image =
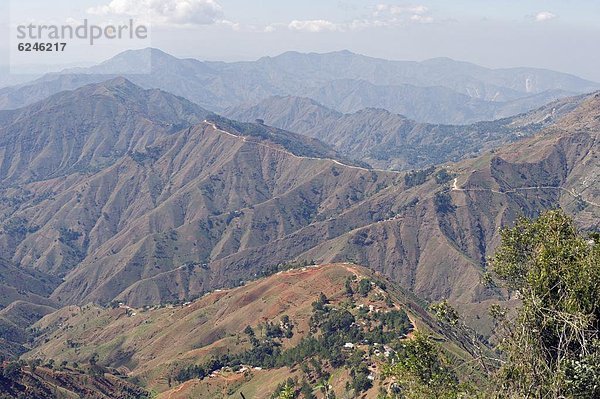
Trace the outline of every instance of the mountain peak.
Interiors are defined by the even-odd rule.
[[[435,63],[451,63],[458,62],[458,61],[449,57],[443,56],[441,57],[436,57],[428,59],[422,62]]]
[[[103,86],[109,88],[126,87],[142,89],[142,88],[134,84],[130,81],[124,77],[120,76],[116,77],[103,82],[99,83],[98,86]]]
[[[323,54],[325,55],[329,55],[327,54],[334,55],[353,56],[363,56],[346,49],[344,49],[342,50],[334,51],[326,53]]]
[[[147,47],[148,48],[141,49],[127,50],[120,53],[105,62],[109,62],[121,59],[129,60],[133,61],[141,58],[142,57],[150,57],[154,59],[165,59],[176,60],[177,58],[172,55],[165,52],[157,48]]]
[[[444,67],[449,68],[447,67],[460,68],[470,68],[487,69],[483,67],[466,61],[455,60],[449,57],[436,57],[434,58],[428,59],[421,62],[422,65],[437,67]]]
[[[142,98],[147,90],[133,83],[129,80],[122,76],[118,76],[98,83],[92,83],[74,90],[65,92],[58,93],[56,96],[68,96],[70,95],[77,99],[82,99],[92,94],[97,95],[104,95],[117,98],[117,97],[129,101],[136,99]]]
[[[109,165],[128,152],[151,144],[160,137],[165,137],[176,131],[201,122],[209,112],[187,100],[157,89],[143,89],[123,77],[117,77],[107,81],[87,85],[71,91],[64,91],[16,111],[0,129],[0,149],[19,148],[3,159],[5,164],[0,169],[0,184],[18,181],[36,181],[63,176],[77,170],[92,170],[97,167]],[[32,149],[26,145],[34,137],[47,145]]]
[[[342,50],[321,53],[319,52],[313,52],[305,53],[297,51],[288,51],[280,54],[274,57],[264,57],[261,59],[299,59],[303,58],[326,57],[337,56],[352,57],[356,56],[360,57],[364,57],[364,56],[352,52],[346,49]]]

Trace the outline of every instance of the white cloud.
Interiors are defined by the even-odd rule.
[[[276,23],[268,25],[263,28],[263,32],[270,33],[274,32],[283,24],[274,24]]]
[[[284,29],[301,32],[317,33],[326,32],[339,32],[358,31],[372,28],[402,26],[411,23],[416,23],[427,24],[435,22],[435,19],[429,15],[429,9],[423,5],[411,5],[403,6],[384,4],[379,4],[374,7],[371,17],[360,19],[355,19],[350,21],[338,22],[323,19],[305,20],[294,20],[288,23],[272,23],[257,31],[268,33],[272,33]]]
[[[414,6],[409,6],[405,7],[397,6],[391,6],[390,9],[390,13],[394,15],[406,14],[410,13],[411,14],[415,14],[419,15],[424,14],[428,12],[428,8],[425,6],[421,5],[418,5]]]
[[[429,15],[429,9],[423,5],[413,5],[403,6],[384,4],[379,4],[374,7],[372,17],[365,19],[356,19],[349,22],[335,22],[321,19],[313,20],[295,20],[286,25],[289,30],[309,32],[313,33],[338,31],[339,32],[363,30],[370,28],[400,26],[410,22],[415,23],[432,23],[435,21],[433,17]],[[272,24],[263,29],[264,32],[274,32],[286,24]]]
[[[348,30],[361,30],[374,27],[379,27],[388,26],[390,22],[377,20],[356,19],[349,23],[345,25]]]
[[[272,24],[266,27],[263,31],[268,33],[273,32],[282,27],[295,31],[300,31],[313,33],[328,32],[338,32],[357,31],[375,27],[382,27],[389,26],[399,23],[395,20],[386,20],[386,21],[374,19],[356,19],[350,22],[338,23],[326,20],[295,20],[288,24]]]
[[[404,6],[384,4],[379,4],[374,7],[373,15],[375,18],[379,18],[388,25],[394,25],[404,20],[420,23],[430,23],[434,22],[434,18],[429,15],[429,8],[424,5],[410,5]]]
[[[400,6],[396,5],[383,4],[379,4],[375,6],[374,13],[375,16],[379,16],[389,14],[393,15],[412,14],[422,15],[428,12],[428,7],[421,5]]]
[[[230,28],[235,31],[240,31],[242,30],[242,26],[240,23],[227,20],[224,19],[222,20],[217,21],[218,24],[226,26]]]
[[[326,31],[334,31],[343,30],[343,26],[332,22],[327,20],[295,20],[290,22],[288,26],[290,30],[311,32],[316,33]]]
[[[551,20],[556,18],[558,16],[548,11],[543,11],[538,13],[535,16],[535,20],[538,22],[543,22]]]
[[[208,25],[223,22],[222,18],[223,14],[221,6],[214,0],[112,0],[107,4],[90,8],[86,11],[90,14],[134,17],[152,22],[152,24],[165,25]]]
[[[433,23],[434,21],[433,17],[429,16],[426,16],[418,14],[415,14],[410,17],[410,20],[415,22],[422,23]]]

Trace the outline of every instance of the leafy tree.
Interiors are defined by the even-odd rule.
[[[329,304],[329,300],[325,294],[321,292],[319,296],[319,302],[320,302],[324,305]]]
[[[265,336],[269,338],[280,338],[284,336],[284,332],[279,325],[273,323],[267,322],[265,325]]]
[[[302,362],[300,366],[301,371],[306,375],[308,376],[310,373],[310,368],[306,362]]]
[[[453,176],[445,169],[440,169],[435,175],[435,179],[437,184],[444,184],[452,180]]]
[[[244,330],[244,333],[248,335],[250,337],[254,337],[255,335],[255,333],[251,326],[247,325]]]
[[[446,214],[453,212],[456,208],[452,201],[452,198],[448,192],[437,192],[434,198],[434,201],[436,212],[441,215]]]
[[[408,188],[420,185],[426,182],[428,177],[435,171],[435,167],[431,167],[423,170],[413,170],[407,173],[404,177],[406,187]]]
[[[371,281],[367,279],[361,279],[359,283],[359,287],[358,290],[359,294],[363,297],[367,296],[371,289]]]
[[[283,315],[281,321],[281,322],[283,329],[283,336],[288,339],[292,338],[293,336],[293,331],[294,325],[288,315]]]
[[[296,391],[294,385],[289,383],[286,383],[286,384],[279,392],[277,399],[292,399],[296,398]]]
[[[345,289],[346,295],[350,297],[353,296],[354,292],[352,286],[352,281],[351,277],[348,277],[345,282]]]
[[[500,373],[500,384],[504,392],[514,396],[531,398],[560,397],[595,398],[600,396],[600,242],[595,235],[587,236],[579,232],[570,218],[561,211],[549,211],[533,221],[520,218],[515,227],[502,231],[502,241],[491,263],[493,270],[509,289],[516,293],[523,303],[515,317],[506,317],[509,313],[496,307],[492,310],[503,328],[503,348],[507,360]]]
[[[429,310],[433,313],[441,324],[446,327],[446,331],[456,337],[462,337],[456,340],[459,345],[477,362],[480,368],[488,377],[496,371],[501,360],[489,355],[490,348],[486,341],[482,340],[481,335],[475,330],[462,320],[457,310],[445,300],[438,303],[434,303],[429,306]]]
[[[328,375],[326,379],[325,376],[319,383],[316,388],[322,392],[324,396],[325,399],[336,399],[335,393],[330,383],[330,378]]]
[[[317,312],[326,312],[326,305],[329,304],[329,300],[325,295],[325,294],[321,292],[319,296],[318,300],[312,303],[313,310]]]
[[[95,366],[97,364],[99,357],[98,353],[93,353],[88,360],[88,361],[91,366]]]
[[[315,391],[313,389],[308,382],[304,380],[302,383],[300,391],[301,394],[304,399],[316,399],[316,397],[313,391]]]
[[[21,363],[17,361],[13,361],[11,362],[10,362],[3,368],[2,373],[3,377],[10,380],[16,380],[20,379],[21,373]]]
[[[403,397],[407,399],[429,399],[469,397],[475,396],[466,396],[468,391],[459,381],[448,361],[434,342],[422,333],[417,332],[413,338],[404,343],[394,362],[385,366],[383,372],[383,377],[394,377]]]
[[[364,367],[359,370],[353,373],[352,386],[356,393],[364,392],[368,390],[373,386],[372,381],[368,377],[370,372]]]

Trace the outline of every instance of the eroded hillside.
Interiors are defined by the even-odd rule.
[[[81,363],[97,354],[98,364],[115,368],[162,393],[159,397],[239,397],[240,392],[250,398],[266,398],[291,376],[315,386],[322,372],[331,374],[331,384],[337,394],[352,390],[366,393],[368,397],[375,397],[380,386],[391,383],[380,374],[394,348],[418,329],[433,334],[446,342],[448,350],[456,354],[459,363],[469,356],[460,342],[445,338],[444,332],[414,299],[390,282],[367,269],[351,264],[335,264],[320,266],[298,266],[231,290],[218,290],[192,302],[133,309],[121,303],[107,309],[89,305],[81,307],[67,307],[41,320],[36,326],[40,331],[34,350],[27,354],[28,358],[38,358]],[[366,373],[367,386],[351,388],[355,373]]]
[[[52,300],[63,305],[121,301],[135,307],[179,300],[190,300],[216,288],[236,286],[281,263],[298,260],[321,263],[353,261],[380,272],[427,300],[447,299],[469,311],[474,321],[488,312],[486,303],[503,295],[480,285],[485,263],[499,239],[498,228],[511,224],[519,215],[534,216],[546,209],[561,206],[574,215],[583,227],[595,228],[598,218],[597,146],[599,97],[592,94],[564,114],[534,137],[460,163],[403,173],[370,169],[342,158],[333,149],[319,141],[259,124],[241,124],[214,116],[193,126],[194,112],[183,129],[172,118],[179,118],[189,104],[175,97],[168,97],[175,114],[153,121],[154,112],[135,112],[133,121],[123,114],[123,126],[95,125],[96,136],[80,135],[62,127],[72,125],[50,118],[56,108],[37,105],[22,111],[9,130],[20,137],[30,133],[14,129],[41,121],[52,124],[44,132],[61,131],[60,139],[81,150],[76,157],[62,157],[44,177],[32,178],[34,162],[16,162],[20,158],[40,159],[49,149],[21,146],[22,157],[5,156],[11,181],[20,183],[3,188],[0,209],[4,228],[0,235],[2,254],[16,264],[64,278],[64,282],[51,294]],[[123,80],[58,96],[81,99],[91,91],[100,108],[71,101],[82,110],[112,109],[125,102],[153,96]],[[104,133],[130,150],[112,155],[105,165],[97,162],[88,149]],[[149,121],[138,138],[128,127],[140,118]],[[73,126],[84,124],[93,113],[83,112],[71,115]],[[81,162],[91,167],[81,171],[74,166]],[[78,143],[93,140],[80,148]]]

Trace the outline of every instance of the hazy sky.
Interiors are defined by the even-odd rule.
[[[208,60],[247,60],[281,53],[288,50],[323,52],[347,49],[357,53],[389,59],[418,60],[443,56],[473,62],[490,67],[535,66],[573,73],[600,82],[600,0],[426,0],[411,2],[384,0],[262,0],[22,0],[12,0],[11,9],[4,0],[0,9],[5,18],[1,21],[4,32],[0,46],[4,60],[3,64],[8,64],[8,49],[15,47],[15,25],[30,22],[59,24],[72,23],[88,18],[105,23],[122,21],[131,17],[140,23],[151,23],[151,45],[178,56],[186,56]],[[90,63],[106,59],[121,49],[113,42],[90,46],[83,43],[52,59],[38,56],[31,63]],[[128,44],[145,47],[146,43]]]

